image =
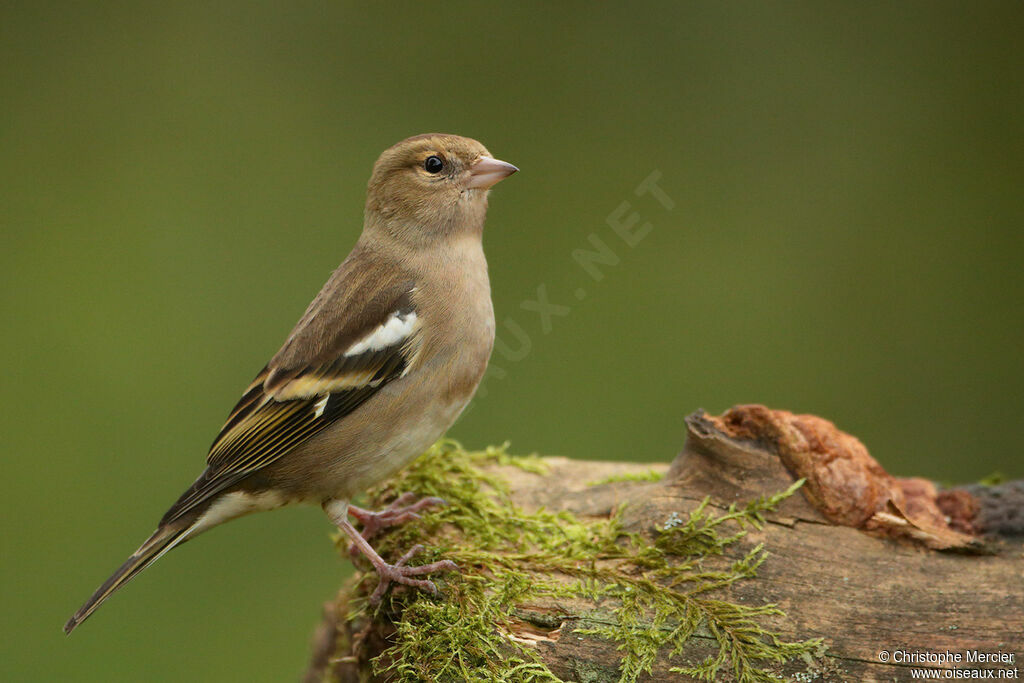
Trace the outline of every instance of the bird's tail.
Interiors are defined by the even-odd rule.
[[[131,556],[127,561],[110,576],[66,623],[63,628],[65,633],[69,634],[92,614],[107,598],[168,551],[188,538],[196,525],[195,516],[189,516],[162,525]]]

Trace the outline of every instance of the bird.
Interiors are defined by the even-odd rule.
[[[353,497],[403,468],[442,437],[470,401],[485,372],[494,342],[495,322],[482,236],[490,188],[519,169],[494,157],[479,141],[454,134],[425,134],[407,138],[384,151],[374,165],[367,188],[363,229],[350,253],[328,279],[277,352],[251,382],[212,443],[203,472],[162,517],[155,532],[95,592],[63,626],[68,635],[116,591],[173,548],[218,525],[244,515],[296,503],[316,503],[374,567],[380,580],[371,600],[378,603],[388,586],[396,582],[437,594],[434,583],[420,576],[459,568],[449,559],[414,567],[406,564],[421,548],[417,545],[391,565],[368,542],[380,528],[416,518],[421,510],[444,502],[430,497],[414,503],[404,495],[379,513],[350,505]],[[364,527],[361,533],[349,522],[350,515]]]

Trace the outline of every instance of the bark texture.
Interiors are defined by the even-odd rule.
[[[786,614],[766,620],[774,633],[789,641],[823,638],[826,652],[812,667],[798,661],[775,672],[786,679],[833,681],[910,681],[910,668],[939,665],[896,663],[896,652],[1011,653],[1017,661],[992,664],[951,664],[958,668],[1014,668],[1024,653],[1024,481],[943,489],[924,479],[899,479],[888,474],[857,439],[840,431],[826,420],[755,406],[737,406],[720,417],[698,412],[687,418],[688,436],[684,449],[671,464],[629,464],[545,458],[550,471],[542,477],[515,467],[494,465],[509,483],[514,501],[525,509],[567,510],[582,518],[606,517],[621,507],[628,530],[652,535],[674,515],[685,515],[709,495],[713,506],[724,508],[787,489],[798,478],[807,479],[802,489],[766,516],[768,523],[728,550],[726,559],[737,559],[761,542],[771,554],[752,580],[738,582],[721,592],[720,599],[741,604],[776,603]],[[505,637],[532,647],[556,676],[567,681],[617,680],[622,653],[614,642],[574,635],[574,624],[596,605],[583,599],[562,599],[520,606]],[[345,591],[325,607],[306,681],[372,679],[370,660],[388,650],[393,614],[349,621],[347,604],[354,596]],[[704,633],[691,639],[684,656],[696,661],[714,650],[714,642]],[[667,652],[655,662],[647,680],[691,680],[671,671]],[[598,481],[653,471],[665,472],[662,481]]]

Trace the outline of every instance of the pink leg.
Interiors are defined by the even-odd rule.
[[[412,578],[420,575],[443,571],[459,571],[458,565],[448,559],[428,564],[410,567],[405,565],[412,557],[423,549],[422,545],[415,545],[393,565],[386,563],[372,547],[366,539],[347,519],[348,505],[341,501],[330,501],[324,505],[325,511],[333,522],[351,538],[353,546],[361,552],[373,565],[379,576],[378,586],[370,598],[370,604],[378,604],[390,584],[395,582],[425,590],[435,595],[439,592],[431,580]]]
[[[445,505],[444,501],[437,497],[425,497],[409,505],[416,495],[411,492],[406,492],[399,497],[386,508],[378,512],[369,511],[349,504],[347,512],[363,526],[362,537],[368,540],[376,536],[382,529],[420,518],[419,512],[428,507]]]

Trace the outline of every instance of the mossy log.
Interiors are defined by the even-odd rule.
[[[940,489],[926,480],[890,477],[857,440],[820,418],[742,405],[717,418],[699,412],[687,418],[688,436],[684,449],[671,464],[634,464],[547,458],[516,459],[498,450],[468,455],[452,446],[428,455],[395,481],[371,494],[371,503],[384,503],[406,490],[449,497],[449,506],[379,539],[382,555],[396,557],[414,541],[437,550],[422,561],[452,556],[463,574],[435,577],[443,595],[434,597],[398,588],[375,610],[365,604],[376,578],[364,567],[324,610],[306,681],[425,680],[744,680],[899,681],[911,679],[911,668],[1016,669],[1024,647],[1024,482]],[[960,654],[961,662],[908,661],[928,655]],[[1002,662],[970,662],[973,653],[1003,653]]]

